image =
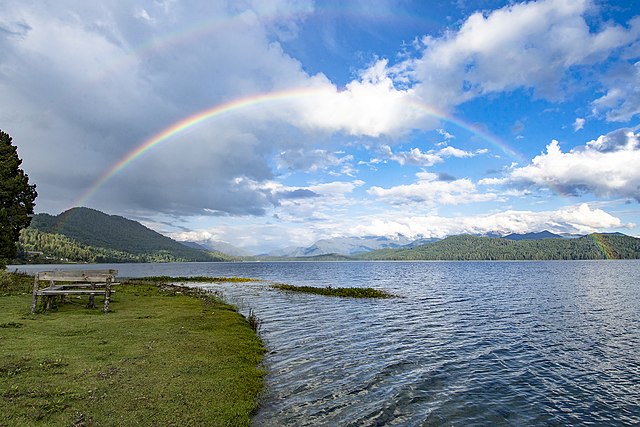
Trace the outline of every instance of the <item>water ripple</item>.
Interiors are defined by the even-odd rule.
[[[636,326],[640,318],[639,263],[345,263],[301,264],[281,266],[280,274],[295,284],[322,286],[375,286],[402,296],[392,300],[354,300],[275,292],[263,284],[240,286],[216,285],[228,298],[244,300],[263,321],[263,336],[271,352],[265,357],[269,372],[263,404],[253,423],[262,426],[500,425],[632,425],[640,423],[640,391],[637,379],[640,372],[640,335]]]

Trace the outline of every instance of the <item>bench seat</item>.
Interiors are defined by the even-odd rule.
[[[43,289],[38,292],[38,295],[63,295],[80,294],[78,295],[85,294],[102,294],[102,295],[106,294],[106,290],[84,290],[86,289],[77,290],[53,289]]]

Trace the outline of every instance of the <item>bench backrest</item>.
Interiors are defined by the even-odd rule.
[[[109,279],[113,282],[119,270],[71,270],[69,271],[48,271],[38,272],[36,276],[38,280],[60,281],[67,282],[85,282],[104,283]]]

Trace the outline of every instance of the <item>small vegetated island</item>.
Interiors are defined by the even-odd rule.
[[[339,287],[322,287],[300,286],[285,284],[274,284],[272,287],[279,290],[291,292],[314,294],[327,296],[351,298],[392,298],[393,295],[384,291],[371,288]]]

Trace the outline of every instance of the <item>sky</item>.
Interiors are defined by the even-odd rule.
[[[640,237],[640,3],[635,1],[543,0],[525,2],[476,0],[439,1],[383,0],[217,0],[92,0],[0,0],[0,128],[11,135],[31,182],[37,185],[36,211],[57,214],[78,205],[133,219],[172,238],[198,242],[223,241],[257,254],[284,247],[308,246],[322,238],[357,236],[424,238],[461,234],[520,233],[547,230],[558,233],[620,232]]]

